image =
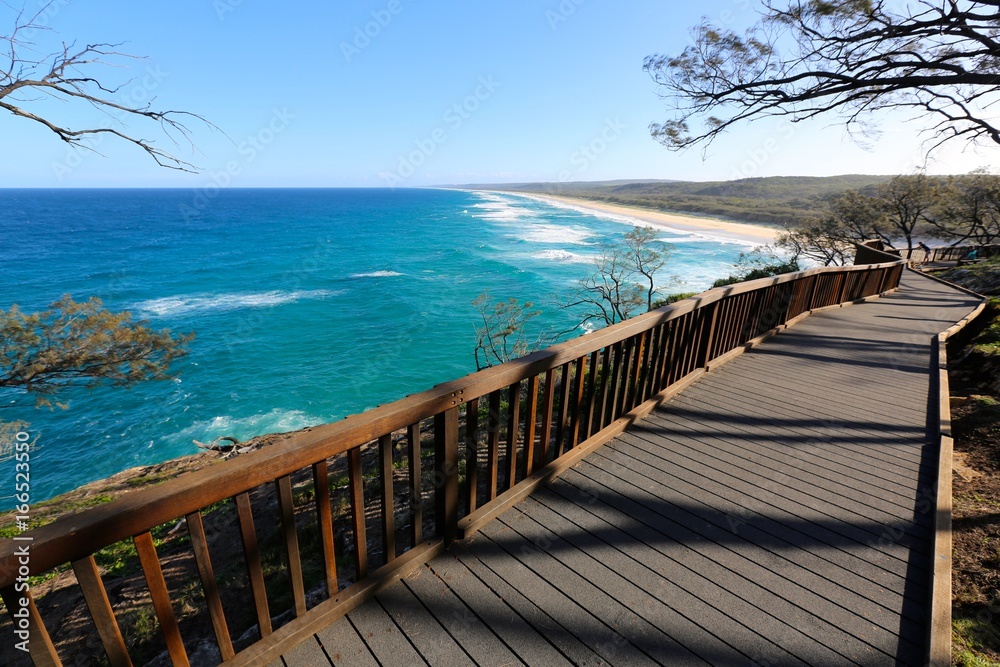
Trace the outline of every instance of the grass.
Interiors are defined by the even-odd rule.
[[[978,612],[965,615],[956,615],[952,620],[954,645],[953,652],[953,663],[959,667],[1000,667],[1000,663],[982,655],[983,651],[996,650],[1000,645],[1000,625],[996,615],[985,607]]]

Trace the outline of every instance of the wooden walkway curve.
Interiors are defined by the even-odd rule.
[[[973,297],[908,271],[898,292],[866,303],[818,313],[711,373],[529,499],[288,652],[276,665],[622,665],[922,665],[926,659],[927,608],[936,445],[932,413],[937,400],[931,338],[967,315],[979,303]]]

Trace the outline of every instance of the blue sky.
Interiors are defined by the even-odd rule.
[[[124,129],[154,139],[203,169],[194,175],[160,169],[136,148],[104,140],[98,148],[104,156],[71,151],[43,127],[8,115],[0,115],[0,187],[203,187],[215,184],[239,187],[416,186],[450,183],[658,178],[708,180],[756,176],[910,172],[921,160],[920,120],[886,117],[881,138],[869,152],[854,144],[833,118],[791,126],[770,121],[747,125],[715,142],[706,152],[671,153],[649,137],[648,123],[665,118],[665,107],[641,64],[646,54],[680,52],[688,40],[688,29],[703,17],[735,27],[751,24],[759,5],[753,0],[707,0],[697,3],[644,0],[514,0],[502,3],[413,0],[275,3],[240,0],[176,0],[168,4],[103,0],[55,0],[42,20],[52,29],[34,34],[40,51],[64,41],[126,43],[121,49],[147,59],[100,70],[106,80],[126,84],[121,93],[141,100],[155,95],[154,107],[196,111],[220,129],[192,123],[192,143],[172,148],[156,129],[134,123]],[[955,145],[926,166],[931,173],[960,173],[999,162],[1000,151],[989,146],[974,152]],[[38,107],[69,126],[108,122],[91,109],[42,101]],[[12,22],[10,10],[0,3],[1,35]],[[43,6],[39,0],[25,0],[28,11]]]

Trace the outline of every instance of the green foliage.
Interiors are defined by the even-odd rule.
[[[193,336],[172,336],[169,330],[153,331],[143,321],[133,322],[129,312],[114,313],[105,309],[98,298],[76,303],[67,295],[43,312],[31,314],[25,313],[16,305],[0,314],[0,389],[6,388],[22,395],[35,395],[37,405],[51,405],[51,397],[70,385],[92,387],[102,384],[127,387],[146,380],[169,378],[169,364],[186,353],[185,345]]]
[[[685,292],[683,293],[677,293],[668,295],[653,302],[652,309],[660,308],[694,296],[698,293],[694,292]]]
[[[953,244],[989,244],[1000,240],[1000,177],[980,172],[974,172],[965,177],[934,178],[919,174],[898,176],[861,190],[850,190],[830,199],[824,217],[796,225],[779,236],[776,243],[797,258],[804,257],[826,265],[842,265],[851,263],[855,244],[872,239],[880,240],[888,246],[898,245],[907,251],[912,251],[918,238],[939,238]]]
[[[528,322],[541,314],[541,310],[531,310],[533,304],[529,300],[522,303],[512,297],[505,301],[494,302],[488,292],[483,292],[472,303],[478,312],[481,323],[476,329],[477,343],[474,352],[477,370],[501,364],[540,348],[548,337],[544,334],[530,341],[524,328]]]
[[[138,572],[141,568],[138,559],[137,549],[132,539],[127,539],[107,546],[94,553],[95,562],[105,571],[106,576],[110,577]],[[160,548],[163,544],[173,526],[172,524],[165,524],[153,528],[150,532],[155,547]],[[180,544],[190,539],[186,532],[175,536],[172,540],[174,544]]]
[[[978,293],[990,296],[1000,296],[1000,257],[995,257],[984,261],[959,267],[937,274],[947,281],[959,284]]]
[[[799,271],[800,267],[795,259],[789,259],[781,258],[768,248],[758,248],[750,252],[741,253],[735,266],[736,273],[724,278],[717,279],[712,285],[713,288]]]

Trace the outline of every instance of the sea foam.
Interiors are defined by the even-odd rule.
[[[523,241],[538,243],[566,245],[589,245],[593,235],[589,230],[578,228],[546,223],[528,225],[518,230],[515,235]]]
[[[550,249],[541,251],[532,255],[533,258],[553,261],[573,263],[588,263],[592,261],[592,257],[559,249]]]
[[[275,408],[267,412],[240,417],[229,415],[220,415],[209,419],[198,421],[174,434],[174,437],[186,442],[196,439],[203,442],[209,442],[216,437],[229,436],[243,440],[262,433],[276,433],[292,431],[323,423],[327,420],[308,414],[300,410]]]
[[[219,312],[251,308],[266,308],[307,299],[324,299],[335,295],[339,292],[327,290],[295,291],[272,290],[263,292],[218,294],[214,295],[183,295],[157,298],[137,303],[133,309],[143,314],[161,317],[183,315],[199,312]]]
[[[390,270],[380,270],[378,271],[351,274],[350,278],[355,279],[370,278],[385,277],[397,277],[405,274]]]

